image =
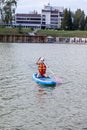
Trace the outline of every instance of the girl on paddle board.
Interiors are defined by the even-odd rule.
[[[38,70],[37,77],[43,77],[41,76],[45,77],[49,77],[48,76],[46,73],[46,68],[47,68],[45,63],[44,62],[44,58],[42,57],[40,57],[36,63],[38,66]]]

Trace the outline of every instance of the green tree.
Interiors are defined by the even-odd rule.
[[[18,26],[18,33],[22,34],[21,33],[23,32],[21,24]]]
[[[69,8],[69,12],[66,8],[64,11],[64,17],[62,21],[62,29],[67,30],[71,30],[72,28],[72,15],[70,10]]]
[[[82,11],[82,15],[79,22],[79,28],[80,30],[84,30],[85,26],[85,16],[84,11]]]
[[[62,28],[62,29],[67,30],[68,20],[67,21],[68,17],[68,10],[66,8],[64,11],[64,16],[62,22],[62,26],[61,24]]]
[[[87,17],[86,15],[85,21],[85,25],[84,29],[87,30]]]
[[[74,20],[73,25],[74,23],[74,28],[75,30],[79,29],[80,30],[84,30],[85,22],[85,16],[84,11],[81,11],[81,9],[77,9],[74,15]]]
[[[1,16],[2,20],[5,24],[9,24],[12,25],[12,22],[14,18],[16,8],[17,4],[17,0],[3,0],[3,2],[1,1],[2,8],[1,9]]]
[[[68,17],[68,30],[72,30],[72,14],[69,8]]]
[[[3,18],[3,8],[5,0],[0,0],[0,22],[4,21],[2,20]]]

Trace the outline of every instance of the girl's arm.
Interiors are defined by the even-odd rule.
[[[36,63],[38,65],[41,58],[40,56]]]

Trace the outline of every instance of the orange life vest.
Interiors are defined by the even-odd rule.
[[[46,65],[43,63],[39,63],[38,68],[39,73],[42,75],[46,73]]]

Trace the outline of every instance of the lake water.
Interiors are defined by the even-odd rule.
[[[12,43],[13,44],[0,43],[0,130],[87,130],[87,45],[59,44],[25,44],[27,43],[22,44]],[[47,73],[51,76],[55,77],[59,76],[62,80],[63,83],[60,85],[56,85],[55,88],[43,88],[35,83],[32,78],[33,73],[37,72],[37,67],[35,63],[40,56],[43,56],[45,59],[45,61],[49,66],[48,70],[47,68]],[[53,74],[51,72],[52,70]]]

